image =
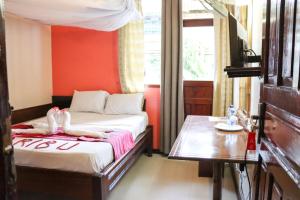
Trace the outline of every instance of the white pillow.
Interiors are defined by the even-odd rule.
[[[144,102],[144,95],[141,93],[138,93],[134,94],[117,94],[109,95],[107,101],[104,112],[106,114],[140,114],[142,111],[143,104]]]
[[[109,94],[108,92],[104,91],[76,91],[75,89],[73,96],[72,102],[70,107],[70,111],[84,112],[88,112],[103,113],[107,97]]]

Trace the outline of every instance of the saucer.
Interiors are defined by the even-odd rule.
[[[219,123],[214,126],[214,127],[219,130],[233,132],[239,131],[243,130],[243,127],[239,125],[230,125],[223,123]]]

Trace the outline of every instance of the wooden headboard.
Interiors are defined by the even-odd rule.
[[[61,108],[65,108],[70,106],[72,100],[72,96],[52,96],[52,103],[48,104],[31,107],[23,109],[13,110],[11,120],[12,124],[15,124],[30,120],[45,116],[47,112],[51,107],[56,106],[60,107]]]
[[[72,98],[72,96],[52,96],[52,104],[48,104],[32,107],[23,109],[15,110],[12,111],[12,119],[11,117],[12,124],[16,124],[22,122],[34,119],[45,116],[47,112],[51,107],[56,106],[60,108],[61,109],[65,108],[69,108],[71,104]],[[144,100],[143,109],[144,112],[146,109],[146,100]]]
[[[11,122],[13,124],[15,124],[26,121],[38,118],[45,116],[47,112],[52,106],[52,104],[44,104],[46,105],[42,105],[33,107],[26,108],[24,109],[14,110],[12,111]]]
[[[65,108],[69,108],[71,104],[72,100],[73,97],[71,96],[52,96],[52,102],[53,106],[56,106],[60,108],[61,109]]]

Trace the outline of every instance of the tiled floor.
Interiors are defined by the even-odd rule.
[[[109,196],[108,200],[208,200],[212,199],[212,179],[208,178],[201,178],[197,177],[198,162],[168,160],[165,156],[155,155],[151,158],[142,156],[130,170],[116,187]],[[234,190],[232,179],[228,169],[226,169],[223,184],[223,200],[235,200],[236,196]]]
[[[107,200],[208,200],[212,199],[212,179],[208,178],[200,178],[197,176],[198,164],[197,162],[187,161],[180,161],[170,160],[157,154],[152,157],[141,156],[139,159],[114,189]],[[225,168],[225,173],[223,181],[223,200],[235,200],[236,196],[234,190],[232,179],[228,169]],[[34,194],[24,194],[18,197],[22,200],[51,200],[55,199],[64,200],[68,200],[70,199]]]

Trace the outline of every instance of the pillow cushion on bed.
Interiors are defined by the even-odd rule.
[[[109,95],[107,101],[104,112],[106,114],[140,114],[142,111],[143,104],[144,102],[144,95],[141,93],[138,93],[134,94],[117,94]]]
[[[109,93],[105,91],[76,91],[75,89],[70,109],[70,111],[84,112],[88,112],[103,113],[107,97],[108,97]]]

